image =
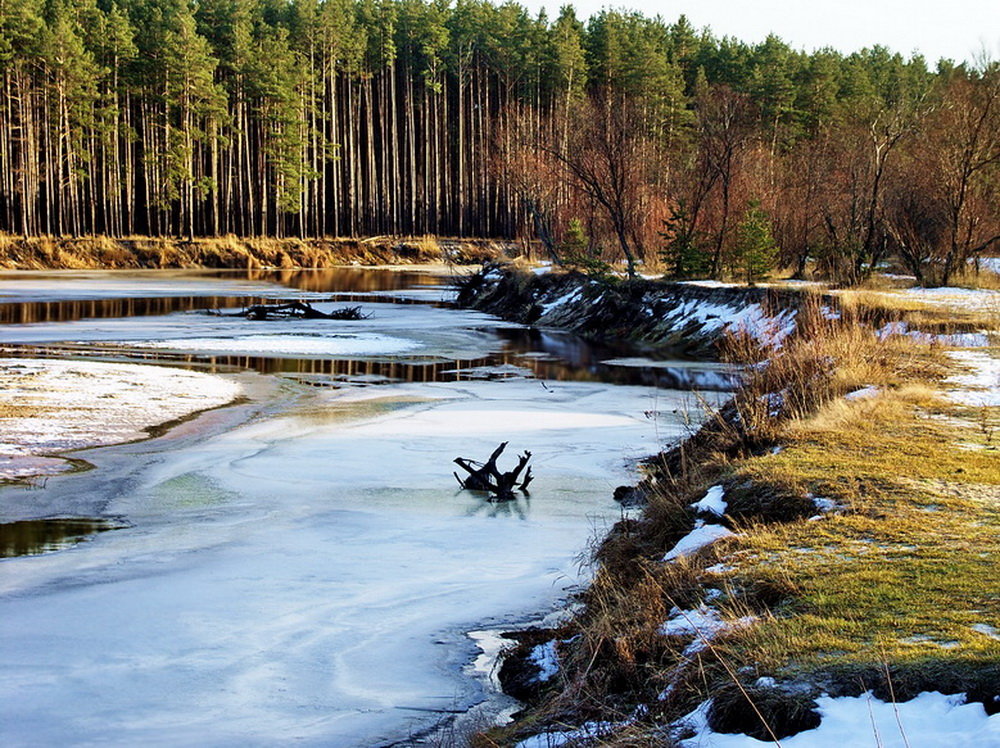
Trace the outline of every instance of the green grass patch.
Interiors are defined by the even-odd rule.
[[[767,580],[780,580],[796,591],[769,617],[731,642],[730,655],[741,664],[752,663],[760,670],[787,677],[835,670],[850,665],[898,667],[928,661],[987,662],[1000,660],[1000,593],[995,560],[1000,555],[1000,462],[983,434],[940,416],[948,414],[948,405],[924,406],[890,394],[855,404],[852,413],[838,413],[833,427],[825,412],[788,430],[780,454],[750,458],[734,465],[734,477],[771,494],[775,486],[832,500],[843,508],[817,519],[748,526],[733,553],[721,560],[737,568],[725,580],[732,589],[748,588]]]

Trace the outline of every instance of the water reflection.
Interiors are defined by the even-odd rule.
[[[704,363],[704,368],[670,357],[664,359],[677,365],[635,366],[608,365],[603,361],[626,355],[635,355],[635,349],[625,345],[603,345],[586,341],[571,334],[533,329],[484,328],[497,337],[497,350],[481,357],[456,359],[432,355],[366,356],[331,358],[272,355],[244,355],[138,349],[106,344],[8,345],[6,350],[16,356],[45,358],[75,356],[119,362],[165,364],[215,373],[249,370],[264,374],[289,376],[314,386],[336,386],[344,383],[374,385],[403,382],[424,383],[506,379],[523,377],[546,381],[602,382],[620,385],[640,385],[667,389],[730,390],[735,383],[736,374],[718,370],[716,365]]]
[[[82,319],[98,319],[165,315],[184,311],[213,309],[264,303],[269,300],[257,297],[197,296],[129,298],[111,298],[84,300],[32,301],[9,303],[0,303],[0,324],[21,324],[70,321]]]
[[[161,363],[216,372],[242,370],[294,376],[309,384],[332,385],[343,383],[378,384],[396,382],[449,382],[472,379],[498,379],[520,376],[559,381],[589,381],[679,389],[731,389],[735,379],[731,374],[702,370],[679,361],[677,366],[661,365],[655,367],[608,365],[604,361],[643,354],[630,344],[599,344],[568,333],[534,329],[486,328],[482,330],[497,338],[496,352],[475,359],[450,359],[439,356],[354,357],[348,358],[289,357],[278,354],[242,355],[151,351],[104,344],[35,346],[23,345],[8,347],[17,355],[48,357],[70,355],[119,361]],[[385,302],[426,305],[426,300],[391,295],[396,291],[439,286],[446,280],[433,274],[343,267],[312,270],[240,270],[179,272],[159,276],[162,280],[195,278],[219,281],[264,281],[303,291],[327,293],[329,299],[344,303]],[[194,310],[234,309],[260,303],[274,303],[280,296],[190,296],[124,297],[102,299],[0,303],[0,324],[67,321],[88,318],[122,318],[161,315]],[[678,352],[657,350],[656,360],[678,360]],[[0,279],[15,277],[0,273]]]
[[[104,519],[77,518],[27,520],[5,523],[0,523],[0,558],[7,558],[40,554],[60,550],[85,540],[89,536],[99,532],[123,528],[127,526],[123,522]]]
[[[447,282],[445,278],[427,273],[405,272],[351,268],[334,268],[311,270],[288,270],[200,271],[159,276],[164,281],[164,291],[169,294],[171,277],[186,281],[193,279],[266,282],[301,291],[329,294],[338,301],[373,301],[371,294],[386,293],[378,296],[378,301],[405,304],[422,303],[415,299],[392,297],[392,291],[439,286]],[[278,301],[278,296],[230,295],[175,295],[34,301],[0,302],[0,324],[20,324],[129,317],[155,316],[187,311],[234,308]],[[61,278],[44,274],[31,275],[33,280],[52,280],[55,286]],[[0,280],[23,281],[23,276],[0,273]],[[116,280],[127,280],[127,276],[117,275]],[[135,276],[146,279],[150,276]]]
[[[369,292],[411,289],[417,286],[427,286],[440,285],[444,279],[440,276],[425,272],[413,272],[382,269],[367,269],[351,267],[340,267],[336,268],[277,270],[249,270],[230,277],[240,280],[270,282],[299,290],[324,293],[333,291],[348,292]]]
[[[494,518],[505,517],[511,517],[522,520],[526,520],[530,512],[531,504],[529,494],[523,493],[510,500],[499,501],[490,498],[486,492],[476,491],[463,491],[462,494],[471,494],[475,496],[476,503],[465,511],[468,517],[477,516]]]

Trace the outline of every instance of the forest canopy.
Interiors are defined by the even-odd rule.
[[[554,20],[513,3],[498,5],[476,0],[0,0],[0,230],[17,234],[195,236],[433,234],[535,238],[557,259],[565,242],[587,245],[573,251],[634,264],[657,257],[677,276],[736,273],[747,210],[780,250],[779,262],[802,272],[808,263],[836,280],[856,281],[892,254],[924,280],[942,282],[996,245],[1000,235],[1000,71],[996,63],[934,65],[877,47],[847,54],[829,49],[799,52],[774,36],[754,45],[696,30],[683,16],[673,22],[607,9],[582,23],[569,5]]]

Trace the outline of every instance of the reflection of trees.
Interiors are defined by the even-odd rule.
[[[364,292],[407,289],[416,286],[427,286],[440,285],[441,279],[427,273],[415,273],[384,270],[361,269],[350,267],[331,268],[267,270],[247,270],[246,280],[273,282],[295,289],[314,292]]]

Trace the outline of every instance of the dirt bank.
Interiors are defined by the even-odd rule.
[[[727,332],[742,332],[761,342],[778,342],[794,332],[797,312],[814,295],[791,289],[704,286],[693,284],[643,280],[598,281],[576,273],[529,274],[506,266],[496,266],[463,280],[458,299],[459,304],[525,324],[564,329],[594,340],[627,340],[654,348],[665,348],[700,357],[711,354]],[[821,303],[834,305],[835,301],[827,299]]]

